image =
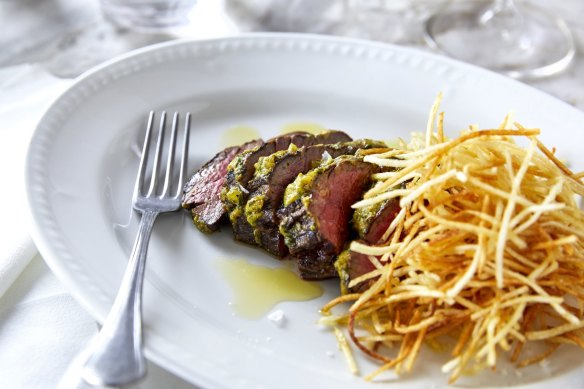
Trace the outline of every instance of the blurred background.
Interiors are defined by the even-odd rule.
[[[13,70],[20,65],[25,65],[14,74],[25,74],[29,71],[45,71],[54,77],[73,78],[90,68],[114,56],[139,47],[177,38],[211,38],[246,32],[270,31],[287,32],[300,32],[348,36],[417,47],[426,50],[438,50],[429,44],[426,34],[428,18],[458,5],[477,5],[481,0],[198,0],[189,12],[183,25],[170,28],[147,29],[129,26],[104,13],[101,5],[109,0],[0,0],[0,22],[2,26],[0,37],[0,68]],[[564,71],[549,77],[523,80],[584,110],[584,88],[568,88],[567,86],[584,83],[584,59],[581,54],[584,43],[584,2],[580,0],[566,0],[559,2],[540,0],[516,0],[518,6],[540,7],[544,13],[562,18],[573,37],[576,54]],[[518,16],[513,14],[510,22],[532,36],[538,33],[529,31],[520,22],[521,12]],[[551,51],[555,45],[549,42],[546,50]],[[507,3],[501,0],[492,4]],[[464,41],[455,35],[457,41]]]

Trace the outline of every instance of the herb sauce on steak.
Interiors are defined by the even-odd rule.
[[[351,205],[361,198],[363,193],[370,185],[371,175],[379,171],[379,166],[365,162],[359,156],[340,156],[329,163],[312,170],[306,174],[301,174],[286,188],[283,206],[277,211],[280,218],[280,231],[291,254],[299,259],[298,266],[301,276],[306,279],[320,279],[336,277],[337,273],[333,265],[336,258],[342,251],[349,235],[349,225],[353,212]]]
[[[309,145],[341,142],[352,140],[348,135],[340,131],[328,131],[316,135],[305,133],[294,133],[282,135],[269,140],[260,146],[239,154],[228,166],[224,187],[221,192],[221,198],[229,215],[235,239],[250,244],[256,244],[252,226],[248,222],[244,212],[249,193],[248,184],[253,177],[256,169],[256,164],[261,157],[268,156],[276,152],[288,149],[291,144],[301,147]]]
[[[240,146],[229,147],[219,152],[196,172],[191,177],[184,187],[181,203],[183,208],[190,210],[193,221],[196,227],[203,232],[208,233],[212,232],[218,229],[220,223],[225,213],[223,203],[220,198],[220,194],[225,182],[227,167],[234,157],[246,150],[255,148],[264,143],[260,138],[246,143]]]
[[[256,243],[277,257],[283,258],[288,255],[288,249],[279,230],[279,218],[276,212],[281,205],[287,185],[294,181],[299,174],[306,173],[315,167],[319,166],[323,160],[335,158],[342,155],[353,155],[363,149],[374,147],[383,147],[383,143],[366,139],[349,142],[308,146],[301,148],[294,147],[284,151],[277,152],[269,156],[260,158],[256,166],[254,177],[248,184],[250,192],[245,208],[245,214],[247,221],[252,227]]]

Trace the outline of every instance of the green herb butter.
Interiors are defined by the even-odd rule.
[[[249,199],[248,200],[245,206],[245,215],[248,222],[252,227],[255,227],[258,219],[261,217],[264,203],[265,196],[261,195],[256,195]]]
[[[224,187],[221,192],[221,199],[222,199],[224,203],[229,203],[234,205],[236,204],[240,204],[243,200],[243,194],[241,190],[237,187],[236,186],[232,186],[230,187]]]
[[[229,213],[229,219],[233,225],[242,214],[242,208],[240,207],[236,207],[234,210]]]
[[[348,286],[350,279],[348,271],[348,267],[351,255],[349,249],[346,249],[338,256],[334,264],[334,266],[339,276],[340,280],[340,286],[341,294],[344,295],[349,293]]]

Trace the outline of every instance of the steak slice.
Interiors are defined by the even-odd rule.
[[[365,207],[356,209],[353,216],[352,224],[359,237],[366,243],[371,245],[380,244],[384,234],[401,209],[399,202],[399,198],[393,198]]]
[[[324,144],[351,141],[350,137],[342,131],[328,131],[316,135],[305,133],[292,133],[283,135],[270,139],[260,146],[239,154],[228,166],[224,187],[221,192],[221,198],[226,207],[233,229],[235,239],[250,244],[256,244],[252,226],[248,223],[244,213],[244,208],[249,194],[248,183],[252,178],[255,172],[255,166],[260,157],[268,156],[278,151],[287,150],[292,143],[298,147],[319,144]]]
[[[353,155],[363,149],[368,149],[374,147],[384,147],[384,143],[365,139],[348,142],[324,145],[323,144],[291,149],[274,153],[269,156],[260,158],[256,166],[254,177],[247,185],[250,192],[245,208],[245,214],[247,221],[252,227],[256,243],[274,255],[282,258],[288,256],[288,249],[279,230],[279,219],[277,211],[281,204],[286,187],[301,173],[305,173],[319,165],[323,159],[335,158],[341,155]]]
[[[349,225],[353,212],[351,205],[361,198],[365,190],[369,188],[372,174],[379,171],[379,166],[362,161],[362,157],[352,156],[340,156],[329,163],[312,170],[306,174],[301,174],[286,188],[283,205],[277,212],[281,220],[280,229],[291,255],[298,258],[298,268],[303,279],[324,279],[338,276],[334,267],[335,259],[342,251],[349,234]]]
[[[341,253],[335,261],[334,266],[338,274],[340,281],[341,294],[364,292],[375,279],[370,279],[359,283],[349,289],[349,283],[356,278],[375,270],[375,267],[367,255],[353,251],[348,248]]]
[[[356,209],[353,215],[352,225],[358,236],[359,242],[369,245],[377,245],[385,243],[383,236],[401,209],[399,202],[399,198],[391,198],[372,205]],[[341,294],[362,292],[368,288],[377,278],[373,278],[359,283],[349,288],[349,283],[353,280],[376,269],[370,260],[368,255],[356,252],[348,248],[340,254],[334,264],[340,279]]]
[[[262,139],[256,139],[239,146],[229,147],[216,154],[213,158],[206,163],[197,171],[192,176],[183,188],[183,195],[181,201],[182,207],[190,210],[193,221],[196,227],[203,232],[208,233],[215,231],[218,227],[221,220],[225,212],[223,204],[220,198],[220,193],[224,183],[228,166],[235,156],[242,152],[259,146],[264,143]]]
[[[352,226],[356,232],[361,243],[369,245],[378,245],[384,243],[383,236],[401,209],[398,198],[393,198],[365,207],[356,209],[353,216]],[[348,248],[340,254],[335,262],[335,267],[340,279],[341,294],[361,292],[367,289],[376,278],[361,282],[353,287],[349,287],[349,283],[356,278],[374,270],[375,267],[370,260],[368,255],[356,252]]]

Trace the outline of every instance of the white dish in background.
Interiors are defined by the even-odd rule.
[[[560,157],[569,160],[578,170],[584,168],[582,145],[584,113],[522,84],[487,71],[413,49],[332,37],[280,34],[259,34],[218,40],[173,42],[137,51],[98,68],[81,77],[50,108],[38,126],[30,146],[27,164],[27,190],[33,218],[33,238],[49,266],[86,308],[101,322],[107,314],[122,276],[137,227],[136,215],[131,212],[131,195],[144,125],[148,110],[190,111],[194,115],[190,167],[194,170],[221,149],[224,132],[235,126],[252,126],[264,138],[277,135],[285,124],[307,122],[344,130],[354,137],[390,139],[425,129],[429,108],[439,91],[443,92],[446,129],[452,134],[474,122],[481,127],[496,127],[511,109],[523,125],[542,127],[544,143],[558,148]],[[230,305],[231,288],[216,266],[223,259],[242,258],[271,268],[282,265],[259,249],[235,243],[228,228],[207,237],[197,231],[184,214],[159,218],[150,246],[145,288],[145,331],[147,354],[151,360],[195,384],[210,388],[299,388],[303,387],[372,388],[371,384],[351,375],[332,333],[315,325],[320,307],[338,293],[336,282],[325,282],[325,295],[309,302],[282,302],[276,307],[286,312],[287,324],[280,328],[266,317],[252,321],[233,315]],[[459,385],[494,386],[517,384],[531,388],[545,388],[555,385],[579,387],[584,379],[581,351],[565,346],[551,358],[545,368],[535,366],[518,373],[509,369],[461,380]],[[426,350],[417,362],[414,374],[401,378],[400,388],[441,387],[448,383],[439,366],[448,358]],[[371,372],[376,365],[359,356],[358,363],[364,373]],[[395,381],[391,373],[385,379]]]

